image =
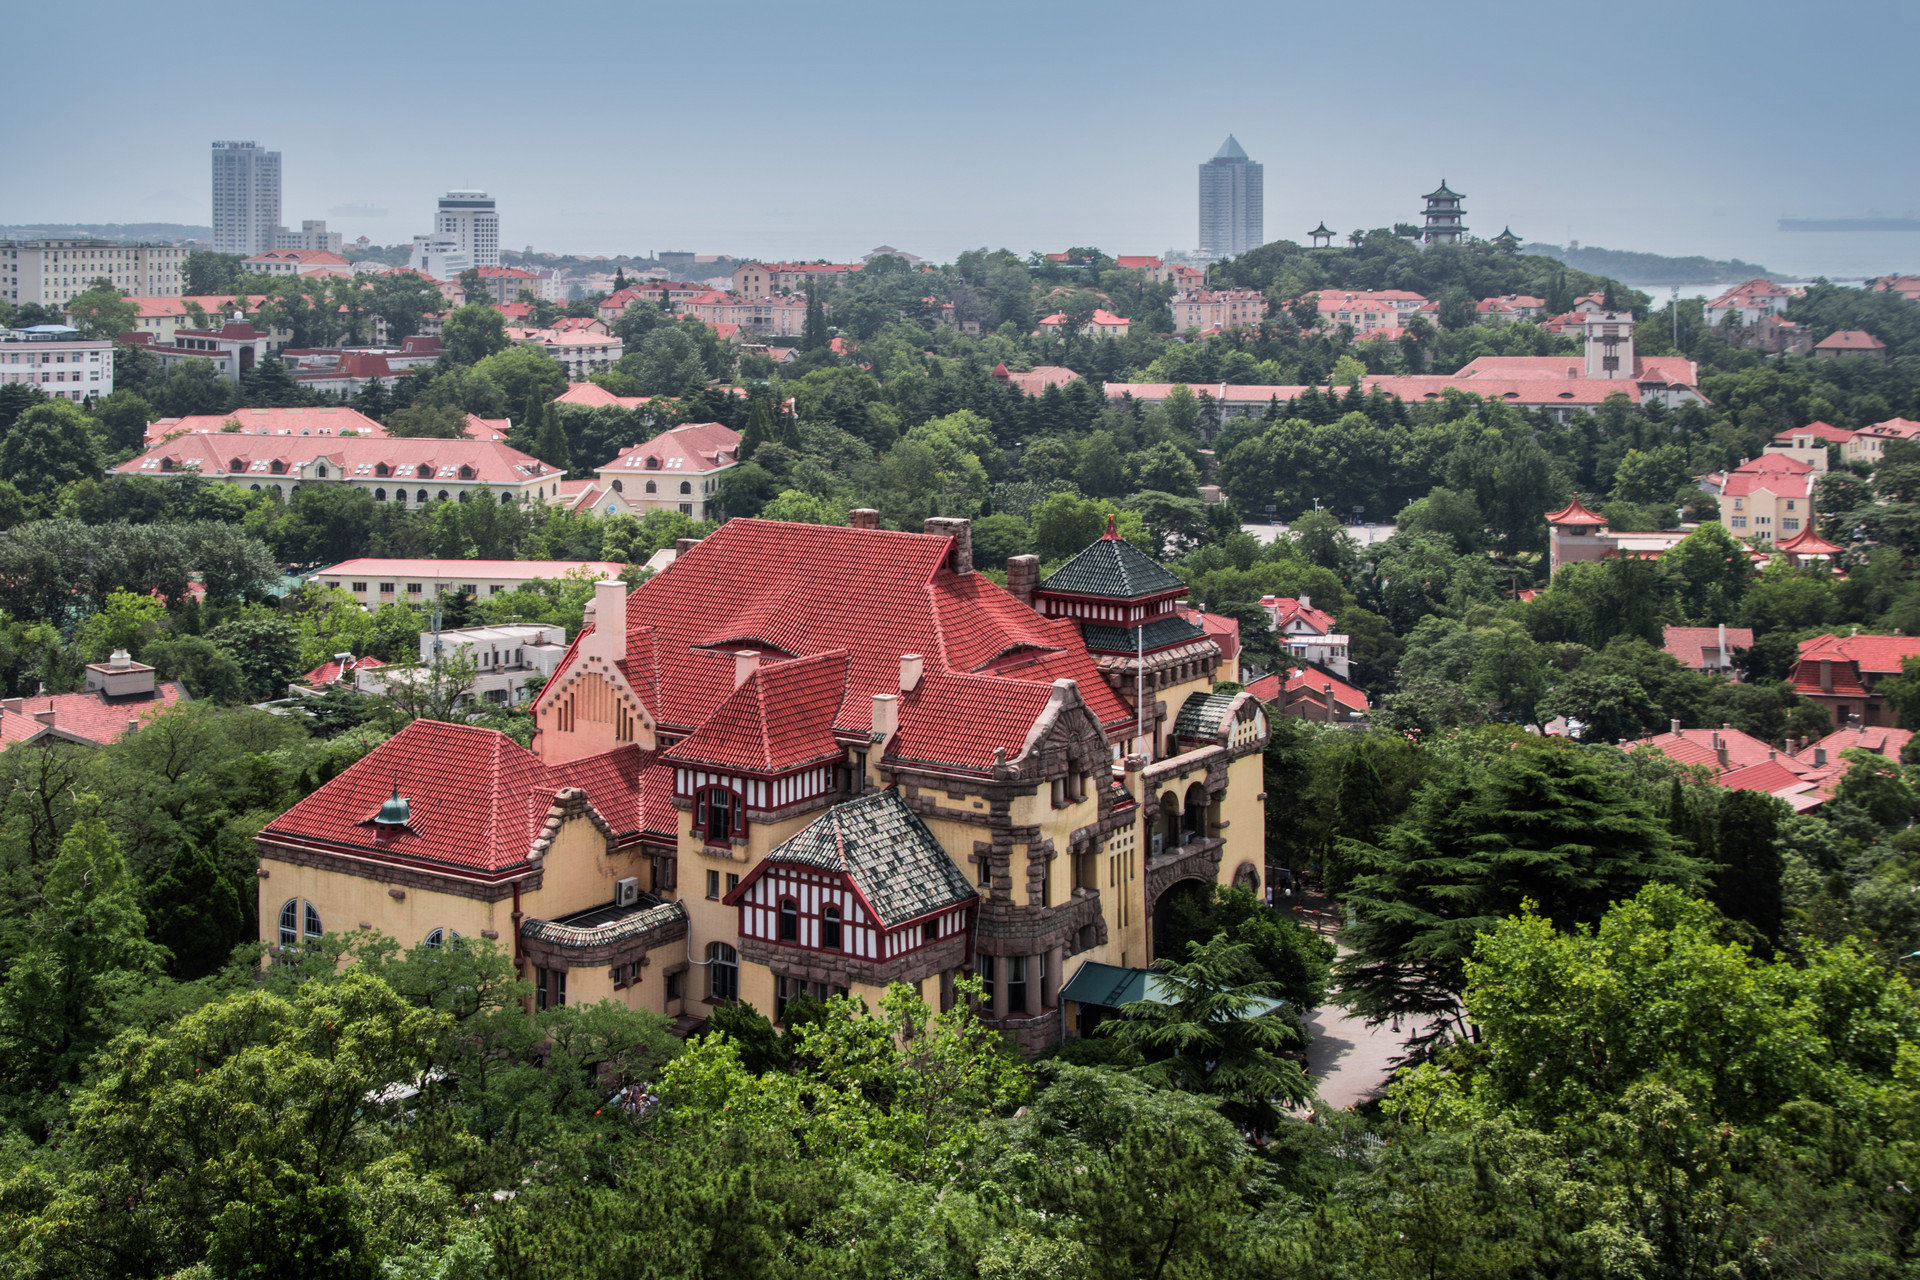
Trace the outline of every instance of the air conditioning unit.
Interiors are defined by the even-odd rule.
[[[621,878],[616,883],[616,893],[615,906],[627,906],[637,903],[640,891],[639,881],[637,877]]]

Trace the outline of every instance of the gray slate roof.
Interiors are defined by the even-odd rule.
[[[887,928],[979,898],[977,891],[918,816],[909,809],[895,789],[888,789],[834,806],[812,824],[768,853],[766,861],[803,865],[848,875]]]
[[[1206,638],[1205,630],[1176,613],[1149,620],[1139,628],[1125,628],[1087,623],[1082,624],[1083,636],[1089,648],[1103,652],[1128,653],[1151,651],[1174,644]],[[1143,629],[1144,637],[1137,638]]]
[[[1116,599],[1136,599],[1186,587],[1184,581],[1123,539],[1104,537],[1085,549],[1040,584],[1040,590]]]
[[[1238,694],[1210,694],[1195,692],[1187,697],[1176,716],[1173,728],[1174,736],[1195,739],[1214,739],[1218,737],[1231,714]]]

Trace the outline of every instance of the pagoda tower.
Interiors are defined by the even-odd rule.
[[[1449,190],[1444,178],[1439,188],[1423,197],[1425,203],[1423,240],[1429,244],[1441,243],[1456,244],[1464,239],[1467,228],[1463,222],[1464,212],[1462,207],[1463,195]]]

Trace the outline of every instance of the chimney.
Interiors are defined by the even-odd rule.
[[[1670,720],[1670,728],[1672,733],[1677,736],[1681,733],[1681,721],[1677,718]]]
[[[1716,731],[1711,733],[1710,738],[1710,746],[1716,750],[1721,749],[1721,738],[1719,733]]]
[[[880,514],[876,509],[868,508],[855,508],[848,512],[850,527],[857,529],[878,529],[880,525]]]
[[[1038,579],[1039,557],[1033,554],[1009,556],[1006,567],[1006,585],[1009,592],[1023,604],[1033,608]]]
[[[110,669],[123,670],[131,666],[131,658],[129,652],[122,647],[112,652],[109,659]]]
[[[1822,691],[1828,693],[1832,692],[1833,684],[1831,659],[1821,659],[1819,663],[1820,669],[1820,683]]]
[[[1716,735],[1715,741],[1716,755],[1720,766],[1723,770],[1730,765],[1728,746]]]
[[[594,633],[581,648],[582,656],[596,656],[610,663],[619,661],[625,657],[626,639],[626,608],[627,586],[618,577],[597,581],[594,585],[593,607]]]
[[[1303,612],[1311,609],[1311,598],[1307,595],[1303,594],[1298,597],[1300,608]]]
[[[930,517],[925,520],[924,532],[931,535],[951,537],[954,543],[949,558],[949,566],[956,575],[967,575],[973,572],[971,549],[971,521],[964,518]]]
[[[52,726],[55,722],[56,711],[51,705],[49,708],[37,710],[32,713],[34,719],[42,724]]]
[[[16,697],[0,700],[0,710],[21,714],[25,713],[25,698]]]
[[[734,687],[737,689],[756,673],[759,668],[760,656],[758,651],[750,649],[735,650]]]
[[[1827,753],[1824,747],[1816,746],[1814,750],[1814,763],[1816,767],[1825,767],[1827,763]]]
[[[924,660],[921,654],[903,654],[900,658],[900,690],[903,694],[913,692],[920,682],[924,669]]]
[[[676,558],[684,555],[703,540],[696,538],[678,538],[675,544],[675,550]]]
[[[1719,623],[1718,628],[1718,660],[1721,667],[1731,666],[1728,648],[1727,631],[1725,623]]]
[[[891,693],[873,694],[872,705],[872,727],[875,752],[883,753],[898,727],[898,695]]]

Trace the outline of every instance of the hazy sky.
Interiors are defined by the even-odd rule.
[[[942,261],[972,245],[1152,252],[1196,242],[1196,168],[1231,131],[1265,168],[1267,237],[1297,238],[1322,217],[1341,231],[1410,219],[1441,177],[1465,194],[1474,231],[1678,254],[1737,255],[1779,269],[1838,273],[1920,268],[1920,233],[1867,237],[1777,233],[1775,218],[1920,212],[1916,98],[1904,61],[1920,31],[1915,0],[1586,2],[1150,3],[567,3],[136,4],[105,0],[85,9],[7,0],[14,135],[0,159],[0,222],[209,220],[211,139],[249,138],[283,153],[285,221],[326,217],[332,228],[390,244],[427,230],[435,197],[448,187],[482,186],[499,199],[503,245],[597,252],[691,251],[842,259],[887,242]]]

